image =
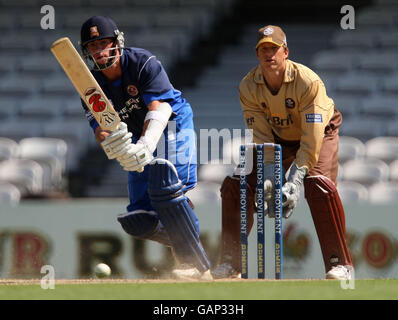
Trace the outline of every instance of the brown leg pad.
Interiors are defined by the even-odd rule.
[[[323,176],[307,176],[304,180],[305,192],[305,196],[309,205],[316,230],[323,256],[326,272],[330,270],[332,266],[339,264],[344,265],[352,265],[352,259],[346,242],[345,217],[344,210],[338,192],[334,183],[329,179]]]
[[[224,180],[221,187],[222,209],[222,224],[221,247],[221,253],[220,264],[225,262],[230,263],[235,270],[240,272],[240,228],[239,183],[239,178],[228,177],[227,176]],[[255,212],[254,195],[253,189],[248,184],[247,193],[247,200],[248,206],[247,210],[248,218],[248,231],[250,234],[253,224],[253,213]]]

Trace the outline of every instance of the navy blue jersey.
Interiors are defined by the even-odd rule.
[[[182,96],[180,91],[174,89],[161,63],[157,60],[155,56],[145,49],[131,47],[124,49],[121,59],[122,77],[113,83],[109,82],[100,71],[92,71],[92,73],[120,116],[121,120],[127,124],[129,131],[133,133],[133,142],[141,136],[145,117],[148,110],[147,105],[152,101],[157,100],[166,101],[171,105],[174,115],[178,115],[182,108],[190,108],[190,106]],[[93,130],[99,125],[82,101],[88,119]]]

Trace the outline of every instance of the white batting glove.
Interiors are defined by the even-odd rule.
[[[282,186],[283,204],[282,202],[283,208],[283,217],[287,219],[290,217],[299,200],[300,196],[300,188],[303,182],[303,180],[307,172],[307,167],[299,167],[294,163],[293,163],[286,183]]]
[[[143,168],[153,160],[153,154],[149,151],[147,146],[143,142],[139,140],[136,144],[131,143],[127,148],[125,153],[121,156],[116,159],[120,163],[124,170],[129,171],[139,171],[139,172],[143,171]]]
[[[105,153],[109,159],[114,159],[121,156],[126,153],[127,149],[131,142],[132,133],[128,132],[127,126],[128,125],[121,121],[117,127],[117,130],[113,131],[105,140],[100,143]]]

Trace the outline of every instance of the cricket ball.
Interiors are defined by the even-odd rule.
[[[100,263],[96,265],[94,270],[96,277],[101,279],[102,278],[106,278],[110,276],[111,274],[111,270],[109,266],[107,264],[103,263]]]

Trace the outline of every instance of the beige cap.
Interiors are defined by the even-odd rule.
[[[272,43],[279,46],[287,46],[287,42],[285,33],[283,31],[280,27],[271,25],[269,25],[259,29],[257,35],[257,41],[256,50],[260,44],[267,42]]]

